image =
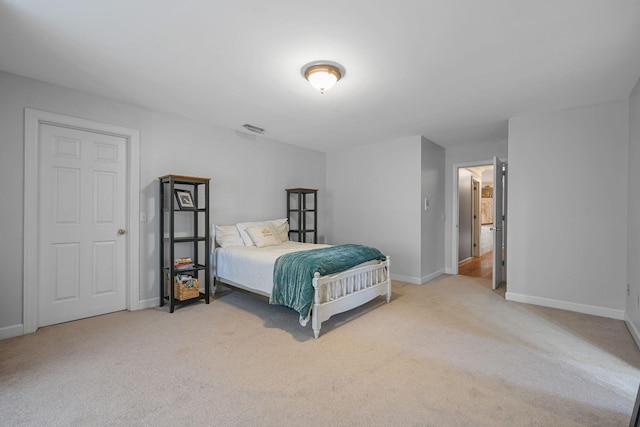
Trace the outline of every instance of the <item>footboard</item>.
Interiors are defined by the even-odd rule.
[[[391,297],[391,281],[389,267],[391,258],[387,257],[385,261],[375,264],[351,269],[332,276],[321,276],[317,272],[313,278],[314,296],[312,311],[312,326],[315,338],[318,338],[322,322],[328,319],[335,314],[341,313],[362,305],[381,295],[385,295],[388,303]]]

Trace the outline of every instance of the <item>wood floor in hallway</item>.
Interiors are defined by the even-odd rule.
[[[492,279],[492,272],[493,252],[491,251],[479,257],[473,257],[459,263],[458,274],[468,276],[483,278],[490,280]]]

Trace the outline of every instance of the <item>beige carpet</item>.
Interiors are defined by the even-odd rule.
[[[0,424],[34,426],[152,425],[337,426],[628,426],[640,377],[640,354],[623,322],[504,301],[501,295],[490,290],[486,280],[460,276],[443,276],[423,286],[394,282],[393,298],[389,305],[381,298],[364,307],[326,321],[317,341],[309,327],[301,328],[294,313],[247,294],[222,288],[209,305],[198,303],[167,313],[166,307],[132,312],[122,312],[39,329],[36,334],[0,341]]]

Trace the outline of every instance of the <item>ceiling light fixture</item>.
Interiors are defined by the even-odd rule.
[[[345,74],[345,69],[339,64],[327,61],[317,61],[305,65],[302,69],[302,74],[309,83],[314,87],[319,90],[321,94],[333,87]]]

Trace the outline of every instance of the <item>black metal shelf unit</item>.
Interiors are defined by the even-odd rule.
[[[160,282],[159,286],[160,306],[164,306],[165,302],[169,303],[171,314],[177,304],[189,303],[203,299],[208,305],[210,301],[210,258],[208,254],[210,246],[210,235],[208,231],[210,211],[209,204],[209,191],[210,179],[169,174],[159,178],[160,190],[160,255]],[[178,299],[175,294],[174,283],[178,274],[188,274],[198,279],[199,284],[204,280],[204,292],[197,292],[197,296],[186,299]],[[192,258],[193,264],[186,268],[176,268],[175,262],[176,256]],[[177,200],[187,192],[191,199]]]
[[[286,189],[287,195],[287,216],[289,224],[289,239],[301,242],[317,243],[317,189],[303,188],[292,188]]]

